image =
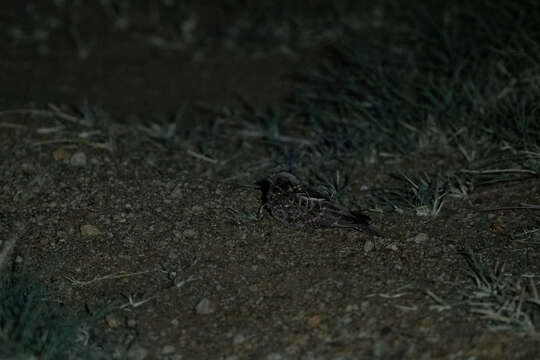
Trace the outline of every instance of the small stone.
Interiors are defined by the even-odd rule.
[[[366,253],[366,254],[370,252],[374,249],[374,244],[372,240],[366,240],[364,244],[364,253]]]
[[[147,350],[140,345],[139,344],[135,344],[131,346],[130,347],[127,353],[127,357],[128,359],[139,360],[143,360],[147,358],[148,354],[148,350]]]
[[[35,171],[35,166],[29,163],[22,163],[21,165],[21,169],[23,173],[28,174],[34,173]]]
[[[179,199],[183,197],[183,190],[181,186],[176,186],[171,193],[170,196],[173,199]]]
[[[289,355],[294,356],[294,358],[298,358],[298,354],[301,352],[300,347],[296,344],[291,344],[285,348],[285,352]]]
[[[233,344],[236,345],[243,343],[246,339],[246,337],[245,336],[241,334],[236,334],[238,335],[235,335],[233,340]]]
[[[398,249],[397,245],[393,243],[392,244],[388,244],[386,247],[386,249],[392,250],[393,251],[397,251]]]
[[[169,355],[175,352],[175,346],[171,345],[164,345],[161,351],[162,356],[163,355]]]
[[[307,320],[307,324],[308,328],[314,328],[320,325],[321,321],[321,319],[320,315],[314,315]]]
[[[60,147],[53,152],[53,159],[57,161],[69,161],[72,155],[71,151],[63,147]]]
[[[216,308],[216,304],[207,298],[202,298],[196,306],[196,312],[199,314],[206,315],[215,312]]]
[[[193,229],[187,229],[183,231],[183,236],[187,238],[191,238],[196,236],[198,232]]]
[[[113,314],[109,314],[105,316],[105,321],[109,327],[114,329],[119,327],[121,323],[117,316]]]
[[[194,214],[201,214],[204,210],[204,208],[202,206],[198,205],[194,205],[193,207],[192,205],[191,212]]]
[[[412,238],[412,239],[416,244],[420,244],[426,242],[429,238],[429,236],[425,233],[418,233],[417,235]]]
[[[70,163],[71,165],[77,167],[82,167],[86,166],[87,160],[86,154],[83,152],[82,152],[78,151],[80,152],[76,152],[71,156]]]
[[[101,234],[101,233],[97,227],[93,225],[89,224],[85,224],[80,227],[80,231],[82,236],[87,237],[96,236]]]

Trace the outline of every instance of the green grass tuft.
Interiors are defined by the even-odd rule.
[[[91,318],[77,318],[69,315],[68,311],[55,301],[50,298],[46,291],[27,275],[18,278],[3,276],[0,283],[0,358],[7,359],[25,358],[52,359],[56,360],[80,358],[85,358],[95,359],[102,358],[99,351],[92,349],[88,343],[89,337],[88,328],[91,323]]]

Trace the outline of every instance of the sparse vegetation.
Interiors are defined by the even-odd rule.
[[[21,358],[30,359],[101,359],[106,357],[92,343],[90,331],[92,318],[80,318],[70,315],[68,311],[49,294],[42,287],[28,272],[22,276],[14,277],[4,272],[0,279],[0,356],[4,359],[17,359]]]
[[[496,263],[492,268],[476,254],[469,249],[465,253],[469,268],[469,275],[473,282],[464,293],[466,303],[472,312],[480,315],[485,319],[490,321],[492,330],[507,330],[529,335],[538,335],[538,320],[540,313],[540,298],[538,293],[536,276],[530,275],[514,275],[505,273],[505,264]]]
[[[66,47],[83,62],[100,53],[99,44],[105,33],[147,48],[154,54],[188,54],[190,61],[202,63],[221,51],[252,59],[279,54],[290,61],[302,59],[305,52],[324,53],[317,62],[301,64],[302,72],[295,77],[293,94],[265,108],[255,106],[243,98],[239,106],[206,104],[189,113],[181,103],[171,114],[117,118],[86,100],[79,106],[55,105],[0,111],[0,130],[31,134],[27,145],[36,151],[22,159],[23,164],[1,165],[4,192],[19,187],[4,180],[22,173],[22,186],[3,201],[11,207],[24,206],[35,196],[43,196],[43,214],[36,215],[40,229],[57,210],[57,194],[91,186],[90,181],[71,185],[72,178],[91,176],[91,171],[66,173],[51,181],[25,163],[33,156],[68,163],[76,150],[93,154],[83,161],[97,168],[111,166],[94,181],[110,182],[113,175],[127,182],[133,177],[141,188],[126,195],[120,208],[108,209],[115,214],[87,215],[109,205],[116,197],[104,190],[88,196],[60,197],[76,205],[62,209],[62,217],[87,217],[109,229],[99,235],[122,243],[114,251],[126,264],[135,265],[144,252],[169,263],[208,256],[200,275],[183,275],[161,290],[135,289],[134,294],[155,294],[139,298],[130,295],[122,311],[156,302],[181,302],[174,291],[197,277],[209,284],[193,290],[168,327],[181,329],[197,298],[217,290],[226,314],[249,313],[274,293],[274,274],[301,272],[293,286],[311,292],[308,305],[295,293],[290,323],[303,322],[304,310],[324,312],[346,300],[369,306],[360,283],[369,272],[357,269],[365,261],[386,271],[380,277],[399,274],[408,281],[432,281],[446,291],[462,281],[454,263],[438,263],[459,256],[455,250],[473,241],[506,254],[502,265],[467,248],[465,254],[471,284],[461,289],[459,301],[445,300],[436,289],[426,292],[435,303],[434,311],[464,309],[487,320],[489,329],[516,334],[538,336],[540,305],[538,290],[538,217],[514,217],[509,227],[498,220],[498,211],[537,211],[540,164],[540,22],[540,5],[534,0],[513,3],[501,1],[454,2],[443,6],[426,0],[408,7],[382,0],[368,5],[349,0],[313,2],[308,9],[302,1],[224,1],[219,11],[210,11],[200,1],[158,1],[144,6],[135,1],[100,1],[89,5],[81,1],[27,2],[25,23],[0,27],[14,48],[34,47],[44,57]],[[211,185],[206,202],[192,199],[204,186],[189,188],[184,175],[205,177],[221,183],[249,184],[280,167],[293,170],[333,201],[412,221],[438,235],[414,237],[411,223],[387,224],[389,234],[399,240],[381,247],[369,241],[358,249],[331,234],[332,249],[283,255],[301,240],[287,237],[276,251],[272,231],[252,229],[261,223],[261,213]],[[76,358],[89,349],[88,319],[73,319],[34,279],[5,271],[9,254],[15,245],[8,239],[0,248],[0,357]],[[306,323],[312,333],[293,346],[301,347],[323,332],[316,341],[326,344],[328,325],[316,314]],[[515,206],[494,207],[508,185],[530,184]],[[319,275],[313,268],[326,269],[338,286],[320,293],[310,278]],[[246,286],[257,296],[255,305],[238,310],[234,302],[247,296],[241,291]],[[145,203],[152,189],[160,189],[155,213],[130,202]],[[129,167],[147,163],[155,179],[149,181]],[[231,263],[240,268],[231,282],[221,285]],[[379,329],[371,328],[350,338],[373,339]],[[200,254],[161,253],[162,249],[181,247]],[[224,341],[240,348],[246,339],[230,334]],[[369,310],[345,304],[351,314],[368,317]],[[254,280],[247,275],[259,271],[262,261],[268,278]],[[38,125],[28,126],[15,122],[17,116],[37,120]],[[66,234],[78,232],[59,228],[53,233],[65,243]],[[385,282],[373,276],[367,287],[383,287]],[[344,288],[349,289],[345,300],[331,297]],[[230,227],[250,230],[239,239]],[[378,260],[370,258],[372,248],[385,253]],[[273,326],[283,323],[271,306]],[[416,304],[400,308],[414,313],[421,307]],[[460,227],[459,232],[441,228],[448,223]],[[147,242],[153,245],[135,253],[131,245],[146,246]],[[218,201],[221,197],[234,199],[225,207]],[[184,346],[194,346],[195,340],[182,338]],[[93,27],[93,19],[103,20],[99,29]],[[215,228],[223,218],[229,228]],[[347,338],[347,332],[336,326],[336,332]],[[9,207],[2,205],[1,222]],[[145,224],[139,213],[153,219]],[[368,170],[382,175],[369,178]]]

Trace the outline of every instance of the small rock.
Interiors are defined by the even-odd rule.
[[[109,314],[105,316],[105,321],[110,328],[117,328],[120,326],[121,322],[116,315],[112,314]]]
[[[196,306],[196,313],[206,315],[215,312],[216,308],[216,304],[207,298],[202,298]]]
[[[78,151],[80,152],[76,152],[71,156],[70,163],[71,165],[77,167],[82,167],[86,166],[87,162],[87,158],[85,153]]]
[[[386,246],[387,247],[385,248],[393,251],[397,251],[398,249],[397,245],[393,243],[389,244]]]
[[[202,206],[198,205],[194,205],[193,207],[192,205],[191,212],[194,214],[201,214],[204,210],[204,208]]]
[[[290,355],[291,357],[298,358],[298,354],[301,352],[300,347],[296,344],[292,344],[288,346],[285,349],[286,354]]]
[[[34,172],[35,170],[35,166],[29,163],[22,163],[21,165],[21,169],[23,173],[28,174],[30,174]]]
[[[428,234],[424,233],[418,233],[417,235],[412,238],[412,239],[416,244],[420,244],[426,242],[429,238]]]
[[[183,197],[183,190],[181,185],[177,185],[173,190],[170,195],[171,198],[174,199],[179,199]]]
[[[183,231],[183,236],[187,238],[191,238],[196,236],[198,232],[193,229],[187,229]]]
[[[80,231],[82,236],[87,237],[96,236],[101,234],[101,233],[97,227],[93,225],[89,224],[85,224],[80,227]]]
[[[364,244],[364,251],[366,254],[370,252],[374,249],[374,244],[372,240],[366,240]]]
[[[169,355],[175,352],[175,346],[171,345],[164,345],[161,351],[162,356],[163,355]]]
[[[307,324],[308,328],[314,328],[320,325],[321,321],[321,319],[320,315],[314,315],[307,320]]]
[[[236,345],[243,343],[246,339],[246,337],[245,336],[241,334],[236,334],[238,335],[235,335],[233,340],[233,344]]]
[[[127,356],[128,359],[139,360],[143,360],[147,358],[148,354],[148,350],[147,350],[140,345],[139,344],[135,344],[131,346],[130,347],[128,351]]]
[[[59,160],[65,161],[69,161],[72,155],[71,151],[63,147],[60,147],[53,152],[53,159],[57,161],[61,161]]]

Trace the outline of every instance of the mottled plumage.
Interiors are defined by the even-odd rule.
[[[286,171],[280,171],[258,182],[261,187],[263,207],[267,210],[274,219],[286,226],[297,228],[308,226],[315,228],[326,228],[339,227],[352,228],[361,231],[365,231],[373,235],[382,236],[378,231],[369,224],[371,218],[359,212],[351,211],[343,206],[331,200],[326,196],[303,182],[295,175]]]

